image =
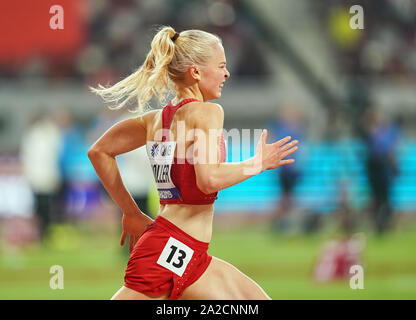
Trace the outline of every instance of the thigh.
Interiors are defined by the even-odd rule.
[[[144,294],[123,286],[123,287],[118,290],[113,296],[110,300],[164,300],[168,299],[170,292],[165,293],[161,295],[155,296],[151,296]]]
[[[185,289],[181,299],[188,300],[196,300],[200,299],[207,300],[264,300],[271,299],[257,283],[232,265],[220,259],[213,257],[210,264],[202,276],[197,281],[187,288]]]

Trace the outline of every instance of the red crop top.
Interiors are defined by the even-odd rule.
[[[174,154],[176,146],[176,141],[169,141],[169,134],[170,128],[175,112],[181,107],[190,102],[199,101],[195,99],[185,99],[175,106],[173,106],[170,101],[162,110],[162,126],[163,130],[162,141],[147,141],[147,151],[159,194],[160,204],[191,204],[195,205],[212,204],[217,198],[217,192],[210,194],[204,194],[197,186],[194,165],[185,159],[176,158]],[[221,135],[221,162],[226,161],[226,150],[223,133]]]

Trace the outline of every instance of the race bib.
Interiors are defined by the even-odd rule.
[[[171,169],[173,162],[176,143],[175,141],[167,141],[163,142],[157,141],[148,141],[146,146],[149,159],[158,190],[160,200],[168,200],[177,198],[181,196],[180,192],[176,186],[172,183],[171,178]]]
[[[186,268],[193,255],[194,251],[189,247],[181,242],[172,237],[170,237],[158,259],[157,263],[162,266],[173,272],[181,277]]]

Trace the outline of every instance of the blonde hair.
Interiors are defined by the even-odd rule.
[[[124,79],[113,85],[107,88],[99,84],[97,89],[90,87],[91,91],[102,97],[105,102],[110,103],[116,103],[109,109],[119,109],[123,107],[133,98],[137,98],[138,109],[139,113],[143,113],[148,106],[148,102],[155,96],[160,104],[165,104],[168,94],[176,91],[175,83],[183,79],[184,74],[191,65],[204,66],[212,55],[213,45],[217,43],[222,44],[221,39],[216,35],[200,30],[188,30],[181,32],[173,42],[172,37],[177,33],[172,27],[166,26],[160,28],[154,37],[151,43],[151,48],[143,64],[133,73]]]

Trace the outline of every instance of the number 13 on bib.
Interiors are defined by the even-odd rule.
[[[164,267],[173,272],[181,277],[193,255],[194,251],[188,246],[172,237],[170,237],[165,246],[157,262],[160,265]]]

